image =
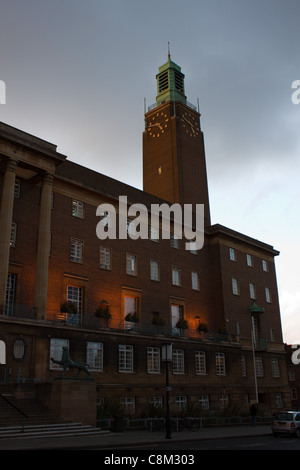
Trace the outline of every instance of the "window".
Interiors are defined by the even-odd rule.
[[[201,395],[198,401],[199,401],[199,405],[200,409],[205,410],[209,410],[209,396],[207,395]]]
[[[241,356],[241,363],[242,373],[242,377],[247,377],[247,369],[246,358],[245,356]]]
[[[184,411],[187,409],[187,396],[176,396],[176,398],[175,400],[178,407],[178,410],[179,412]]]
[[[148,347],[147,350],[147,369],[148,373],[160,373],[160,348],[152,347]]]
[[[180,286],[181,284],[181,271],[180,267],[176,266],[172,266],[172,284],[176,286]]]
[[[81,316],[83,309],[83,288],[75,286],[69,286],[71,285],[67,286],[67,302],[75,305],[77,309],[78,320],[79,320],[79,316]],[[72,315],[68,314],[68,316],[69,320],[73,319],[74,321],[74,315]]]
[[[234,248],[229,248],[229,256],[231,261],[236,261],[236,253]]]
[[[170,236],[170,244],[172,248],[174,248],[178,249],[179,247],[179,241],[177,235],[173,233],[171,233]]]
[[[69,348],[69,340],[65,339],[51,338],[50,341],[50,358],[52,358],[55,360],[59,361],[62,359],[63,347],[65,347]],[[50,369],[54,370],[55,369],[62,369],[62,366],[58,364],[54,363],[50,360]]]
[[[238,279],[234,278],[232,278],[232,293],[235,295],[239,295],[239,292]]]
[[[135,412],[135,397],[120,397],[120,403],[123,410],[125,414],[134,414]]]
[[[75,217],[84,219],[84,203],[81,201],[76,200],[72,200],[72,216]]]
[[[279,363],[277,358],[272,358],[271,360],[272,376],[273,377],[280,377]]]
[[[176,374],[183,374],[185,373],[184,360],[184,351],[182,350],[177,349],[173,349],[173,373]]]
[[[197,272],[193,272],[191,273],[192,283],[192,289],[195,290],[200,290],[199,281],[199,274]]]
[[[259,377],[263,377],[264,375],[263,362],[262,357],[256,357],[255,360],[256,376]]]
[[[176,326],[179,320],[185,319],[184,318],[184,306],[182,305],[171,304],[171,316],[172,330],[172,334],[178,336],[181,334],[180,328],[179,328]]]
[[[103,345],[102,343],[94,342],[87,342],[87,363],[89,364],[89,368],[92,370],[99,371],[103,371]]]
[[[75,238],[71,238],[71,253],[70,260],[74,262],[81,263],[83,262],[83,250],[84,242],[81,240]]]
[[[264,272],[268,272],[268,268],[267,261],[263,259],[262,262],[262,268]]]
[[[206,356],[205,352],[201,351],[197,351],[195,354],[195,364],[196,374],[201,375],[206,375]]]
[[[14,314],[15,293],[17,275],[15,274],[8,273],[7,282],[6,295],[6,299],[5,314],[11,316]]]
[[[14,193],[14,198],[17,199],[20,197],[20,193],[21,185],[20,180],[15,179],[17,180],[15,180]]]
[[[220,375],[224,375],[226,374],[225,363],[225,357],[224,353],[216,353],[216,374],[220,376]]]
[[[265,289],[265,293],[266,301],[267,303],[271,303],[271,295],[270,290],[267,286]]]
[[[246,256],[247,262],[247,266],[252,267],[253,267],[253,264],[252,255],[248,254]]]
[[[124,315],[125,321],[124,328],[127,330],[137,330],[138,323],[137,323],[139,319],[139,311],[140,299],[141,299],[139,295],[124,295]]]
[[[111,250],[112,249],[101,246],[100,247],[100,268],[103,269],[110,270],[111,268]]]
[[[160,164],[157,168],[157,174],[160,176],[162,173],[162,167]]]
[[[135,255],[130,254],[126,254],[126,274],[136,276],[137,274],[137,259]]]
[[[133,346],[129,345],[119,345],[119,372],[128,373],[134,372],[133,371]]]
[[[6,345],[4,341],[2,340],[0,340],[0,365],[2,364],[6,364]]]
[[[224,395],[220,395],[219,400],[220,400],[220,404],[223,409],[227,408],[229,405],[229,398],[228,394],[222,394]]]
[[[249,283],[250,298],[252,299],[256,299],[256,293],[255,284],[253,283]]]
[[[160,280],[159,271],[159,263],[158,261],[150,260],[150,279],[155,281],[159,281]]]
[[[10,241],[10,245],[11,247],[15,247],[16,245],[17,227],[17,223],[13,222],[12,221],[11,232]]]
[[[149,403],[151,404],[156,408],[162,408],[163,403],[162,396],[152,396],[151,398],[150,396]]]

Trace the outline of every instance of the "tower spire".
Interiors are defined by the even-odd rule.
[[[168,40],[168,59],[172,58],[171,57],[170,52],[170,43]]]

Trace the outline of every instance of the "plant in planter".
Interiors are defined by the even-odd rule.
[[[106,328],[112,315],[111,314],[109,310],[109,304],[105,301],[101,301],[100,306],[95,312],[95,316],[99,318],[102,318],[105,322]]]
[[[208,327],[206,323],[199,323],[198,327],[197,328],[199,332],[206,332],[208,331]]]
[[[188,328],[188,324],[187,320],[183,319],[181,319],[176,323],[176,327],[180,329],[186,329]]]
[[[125,320],[129,322],[133,322],[135,323],[139,322],[139,318],[137,314],[135,313],[129,313],[125,316]]]
[[[77,306],[77,305],[71,302],[66,302],[61,305],[60,312],[63,313],[76,314],[78,313]]]
[[[165,321],[164,319],[158,316],[157,316],[152,319],[152,324],[159,326],[164,326],[166,322]]]

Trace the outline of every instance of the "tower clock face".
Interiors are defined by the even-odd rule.
[[[199,125],[196,118],[190,113],[185,111],[182,115],[181,118],[182,126],[184,130],[190,137],[194,138],[198,136],[200,131],[199,126]]]
[[[147,131],[150,137],[157,138],[163,135],[168,125],[169,119],[167,114],[163,112],[157,112],[156,114],[151,117],[147,123]]]

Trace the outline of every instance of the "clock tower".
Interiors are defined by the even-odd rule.
[[[157,92],[156,103],[149,107],[145,115],[145,130],[143,134],[143,190],[171,203],[192,204],[194,210],[196,204],[204,204],[205,226],[210,226],[210,214],[204,143],[203,134],[200,127],[200,115],[196,108],[187,101],[184,88],[184,76],[179,66],[172,61],[169,54],[167,62],[159,68],[159,72],[156,77],[157,81]]]

